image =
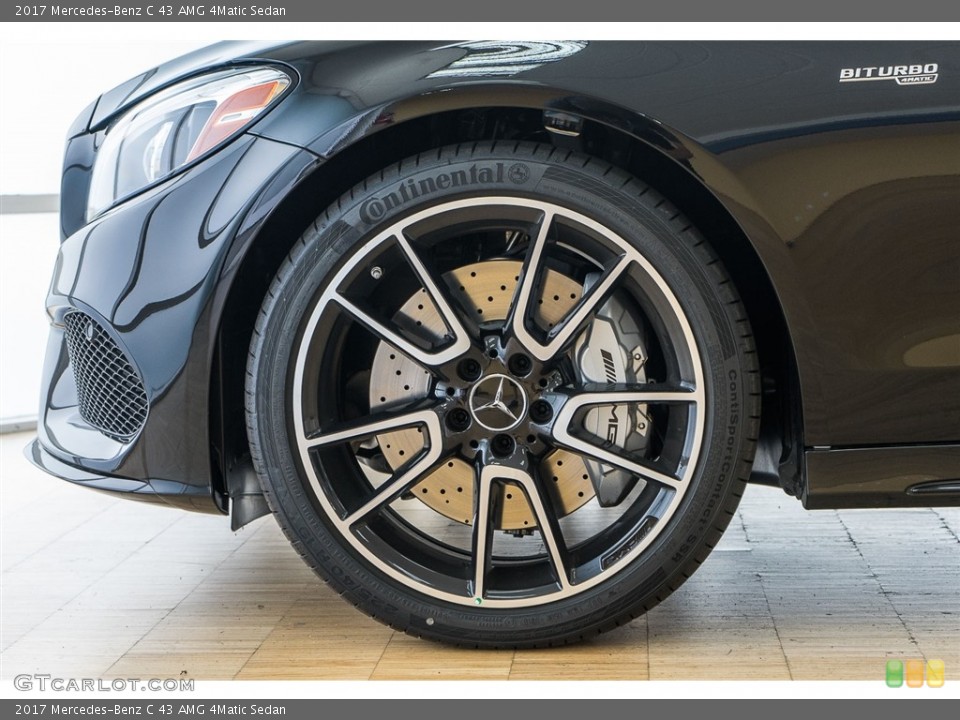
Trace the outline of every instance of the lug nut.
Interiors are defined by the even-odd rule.
[[[478,379],[482,373],[482,369],[479,362],[472,358],[464,358],[458,365],[458,374],[464,381],[472,382]]]
[[[543,424],[549,422],[553,416],[553,409],[550,403],[541,399],[534,402],[530,408],[530,415],[532,420],[538,424]]]
[[[526,376],[532,370],[532,363],[529,357],[521,353],[517,353],[510,357],[508,363],[508,367],[513,374],[517,376]]]
[[[467,429],[470,425],[470,414],[463,408],[454,408],[447,414],[446,419],[447,426],[452,430],[456,432],[461,432]]]
[[[515,446],[515,441],[510,435],[504,434],[498,434],[493,439],[491,443],[491,448],[494,454],[500,457],[507,457],[513,453]]]

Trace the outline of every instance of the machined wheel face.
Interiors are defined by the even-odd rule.
[[[541,145],[450,147],[397,165],[356,187],[323,214],[281,267],[261,311],[251,352],[247,392],[247,423],[252,457],[267,499],[295,547],[339,592],[368,613],[415,634],[473,646],[528,646],[567,642],[627,621],[663,599],[701,563],[732,515],[749,469],[759,405],[751,335],[733,286],[701,236],[657,194],[615,168]]]
[[[346,258],[313,307],[296,352],[292,412],[300,458],[316,500],[329,523],[370,563],[411,589],[448,602],[489,607],[538,605],[588,590],[629,565],[659,534],[684,497],[703,439],[703,381],[700,358],[690,326],[668,284],[641,254],[605,225],[557,204],[524,198],[487,196],[442,203],[394,222]]]

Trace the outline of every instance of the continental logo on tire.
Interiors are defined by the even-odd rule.
[[[508,167],[505,163],[499,162],[491,164],[475,164],[467,168],[440,172],[433,175],[416,179],[412,178],[402,181],[399,186],[387,193],[371,197],[361,205],[359,211],[360,219],[366,223],[371,224],[381,221],[391,211],[408,203],[450,189],[495,183],[504,183],[507,179],[514,184],[520,185],[526,183],[531,177],[530,167],[522,163],[514,163]]]

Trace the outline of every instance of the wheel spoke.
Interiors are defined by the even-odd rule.
[[[400,232],[396,237],[398,245],[403,251],[444,321],[454,337],[453,347],[457,348],[459,354],[469,349],[470,341],[468,333],[453,306],[448,292],[444,283],[438,280],[422,261],[413,247],[410,240],[404,233]]]
[[[383,340],[391,344],[424,366],[433,367],[441,365],[454,359],[465,352],[469,348],[470,340],[465,333],[461,333],[453,343],[438,351],[427,350],[413,343],[393,329],[371,315],[340,293],[334,293],[331,299],[338,304],[355,319],[367,327],[370,331]]]
[[[555,513],[548,509],[548,504],[552,502],[542,491],[540,485],[532,477],[528,476],[526,480],[521,482],[529,504],[532,510],[546,550],[561,588],[561,592],[566,591],[570,586],[566,549],[562,542],[562,533]]]
[[[551,212],[545,212],[525,259],[520,281],[508,324],[519,341],[540,361],[547,361],[561,352],[579,333],[588,320],[592,318],[631,263],[631,258],[621,254],[606,270],[599,281],[581,299],[573,311],[560,323],[549,332],[547,342],[542,343],[530,333],[526,324],[531,312],[534,292],[543,262],[547,238],[554,216]]]
[[[585,385],[583,390],[567,395],[555,419],[553,430],[554,441],[561,446],[653,482],[678,490],[683,486],[682,480],[678,477],[658,469],[645,462],[618,453],[601,439],[578,436],[570,432],[570,426],[574,424],[576,414],[582,409],[602,405],[643,404],[670,404],[691,405],[698,414],[703,400],[701,390],[672,385],[646,384],[622,384],[600,385]]]
[[[489,465],[484,467],[481,473],[481,486],[486,479],[488,487],[495,479],[514,481],[521,487],[533,512],[536,523],[555,574],[562,591],[566,591],[571,586],[566,558],[566,549],[562,541],[562,533],[555,513],[548,509],[552,502],[541,490],[539,485],[531,475],[521,470],[504,466]]]
[[[484,467],[477,477],[477,487],[475,492],[472,541],[473,575],[472,594],[474,598],[482,600],[484,596],[486,575],[489,568],[493,537],[493,510],[491,505],[493,498],[493,483],[495,479],[496,473],[491,473],[492,466]]]
[[[572,312],[548,333],[548,342],[535,349],[538,354],[538,358],[544,361],[554,357],[565,350],[569,343],[575,339],[586,324],[606,301],[617,282],[633,261],[625,255],[619,257],[615,263],[605,272],[598,283],[588,290]]]
[[[339,519],[339,524],[346,528],[351,527],[373,512],[400,496],[434,468],[443,451],[442,432],[439,416],[431,409],[419,409],[400,413],[377,413],[358,420],[340,424],[329,430],[308,435],[300,442],[305,450],[337,444],[411,427],[422,427],[425,440],[424,450],[408,463],[393,477],[376,490],[375,494],[358,509]]]
[[[424,426],[426,430],[426,435],[431,447],[441,445],[441,429],[438,414],[430,409],[419,409],[400,413],[379,412],[357,420],[338,424],[331,429],[306,435],[302,442],[306,449],[341,443],[409,427]]]
[[[544,211],[534,238],[530,245],[524,260],[516,293],[512,304],[507,326],[511,327],[515,336],[532,351],[534,345],[540,344],[529,333],[526,327],[526,320],[531,314],[533,295],[537,279],[539,275],[548,233],[552,224],[554,215],[549,211]]]
[[[646,481],[653,482],[677,490],[683,489],[684,484],[680,478],[657,469],[644,462],[630,458],[602,447],[589,440],[571,435],[565,431],[560,432],[555,431],[557,445],[585,456],[640,477]]]
[[[583,385],[581,389],[566,395],[563,407],[558,415],[558,423],[563,415],[572,418],[573,414],[582,408],[591,406],[634,403],[653,404],[690,404],[699,405],[702,400],[701,393],[696,389],[677,385],[653,383],[639,383],[605,384],[592,383]]]
[[[340,522],[343,527],[349,528],[364,520],[368,516],[390,503],[419,482],[422,478],[430,473],[439,466],[438,460],[442,450],[438,445],[425,450],[420,459],[412,464],[408,464],[406,470],[399,473],[386,482],[358,509],[348,513]]]

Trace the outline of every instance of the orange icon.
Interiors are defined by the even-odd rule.
[[[908,687],[915,688],[922,687],[924,680],[924,664],[922,660],[908,660],[906,663],[906,683]]]

